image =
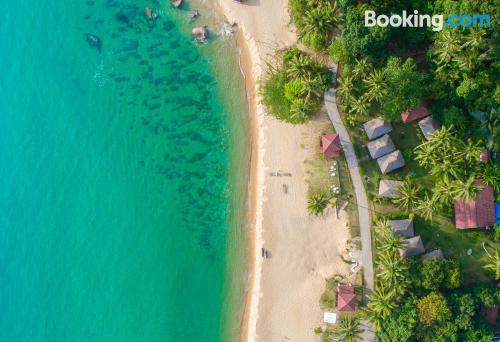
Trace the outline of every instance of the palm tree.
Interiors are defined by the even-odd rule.
[[[388,91],[387,89],[387,85],[384,78],[384,74],[382,70],[376,70],[368,76],[364,81],[367,86],[368,91],[367,95],[370,100],[375,100],[379,102],[386,96]]]
[[[489,272],[493,273],[495,275],[495,279],[498,280],[500,279],[500,258],[499,251],[495,249],[495,253],[493,255],[489,253],[485,246],[485,245],[484,241],[482,245],[488,257],[488,262],[482,267]]]
[[[438,34],[434,44],[434,54],[438,57],[437,64],[443,64],[450,63],[453,59],[461,50],[461,42],[458,34],[453,30],[444,30],[439,34]]]
[[[323,38],[327,38],[332,34],[334,29],[336,28],[340,21],[340,16],[337,15],[338,8],[336,2],[332,3],[326,2],[308,11],[306,15],[303,20],[304,25],[303,26],[301,34],[301,38],[307,35],[312,35],[310,36],[318,35]]]
[[[463,166],[460,161],[461,160],[451,155],[448,159],[445,159],[438,163],[434,163],[430,171],[430,174],[436,176],[437,179],[445,179],[443,178],[451,179],[449,178],[455,179],[460,178],[460,174],[464,171]]]
[[[481,146],[481,142],[478,140],[474,140],[469,138],[466,143],[461,146],[463,157],[466,163],[466,165],[472,165],[476,163],[480,155],[483,148]]]
[[[477,67],[480,62],[477,55],[476,55],[472,52],[468,51],[467,53],[463,53],[455,57],[454,60],[457,64],[459,66],[460,70],[466,73],[467,74],[469,73]]]
[[[487,114],[484,120],[481,125],[487,132],[486,140],[486,144],[488,149],[495,149],[497,144],[498,144],[497,139],[497,131],[500,126],[500,117],[499,113],[495,109],[491,109]]]
[[[346,342],[355,342],[361,340],[359,335],[363,331],[360,327],[360,323],[358,318],[354,316],[350,315],[346,315],[341,317],[336,330],[336,337],[340,340]]]
[[[313,215],[318,216],[322,214],[327,207],[329,202],[329,198],[324,194],[323,193],[319,193],[317,194],[313,194],[309,196],[308,202],[308,206],[307,208],[310,214]]]
[[[306,122],[309,118],[309,114],[312,108],[311,101],[305,98],[298,98],[292,102],[292,104],[290,108],[290,118],[292,122],[297,123],[301,123]]]
[[[308,56],[302,54],[293,57],[288,63],[286,68],[287,76],[292,79],[301,79],[305,77],[310,74],[311,70],[311,61]]]
[[[352,77],[347,76],[347,75],[340,78],[337,88],[337,93],[341,99],[345,100],[350,96],[353,89],[354,88],[353,81]]]
[[[478,62],[484,61],[486,60],[490,60],[493,53],[490,43],[486,38],[486,31],[481,29],[475,29],[473,30],[469,30],[468,34],[465,37],[465,41],[462,45],[463,50],[468,52],[466,53],[471,56]]]
[[[445,163],[451,159],[452,159],[452,164],[456,164],[459,160],[463,160],[465,148],[464,147],[464,142],[461,140],[453,133],[454,127],[452,126],[444,126],[437,130],[431,135],[430,139],[417,146],[415,150],[415,158],[421,166],[428,168],[439,167],[433,172],[441,172],[440,164]]]
[[[409,211],[414,209],[418,206],[418,202],[420,197],[420,194],[422,189],[419,185],[415,184],[410,178],[406,178],[403,183],[399,188],[400,196],[393,201],[401,208],[406,211]]]
[[[372,69],[372,65],[371,64],[366,57],[361,59],[356,59],[356,63],[353,70],[353,75],[355,79],[361,79],[365,78],[368,72]]]
[[[351,104],[351,108],[350,112],[357,115],[365,115],[370,105],[368,98],[364,95],[357,98],[353,98],[353,100]]]
[[[454,199],[454,195],[452,186],[450,180],[446,177],[443,178],[436,181],[433,191],[432,200],[440,204],[447,206],[452,204]]]
[[[367,305],[367,309],[365,312],[367,319],[372,323],[374,328],[376,331],[380,330],[381,321],[389,316],[393,310],[397,307],[397,303],[394,299],[394,293],[388,290],[379,284],[375,289],[372,295],[368,295],[369,301]]]
[[[313,77],[309,74],[310,75],[305,76],[301,82],[306,95],[309,99],[312,95],[318,97],[322,96],[325,90],[323,86],[325,83],[322,77]]]
[[[500,126],[500,116],[498,112],[492,109],[486,115],[481,125],[482,127],[486,128],[489,132],[493,132],[494,130]]]
[[[470,176],[466,181],[461,180],[457,180],[452,183],[452,189],[455,199],[471,200],[477,197],[482,190],[482,187],[476,183],[476,180],[474,176]]]
[[[491,185],[494,188],[495,192],[499,193],[500,191],[500,164],[496,163],[488,163],[484,168],[482,174],[482,178],[483,182],[487,185]]]
[[[393,234],[391,225],[389,221],[384,218],[382,218],[377,221],[376,222],[374,227],[377,235],[377,240],[381,243],[385,240],[391,235]]]
[[[388,253],[391,254],[398,254],[400,250],[404,247],[404,240],[401,236],[391,233],[381,240],[381,242],[379,248],[380,252]]]
[[[419,165],[427,168],[432,167],[435,161],[432,154],[433,150],[433,149],[432,145],[428,144],[425,141],[424,143],[420,145],[415,148],[415,159],[419,164]],[[432,141],[432,136],[431,139]]]
[[[436,213],[441,209],[441,205],[434,196],[431,198],[429,198],[428,194],[425,194],[424,199],[420,201],[418,206],[417,208],[422,216],[427,220],[432,221],[435,213]]]
[[[395,293],[395,295],[404,295],[405,292],[410,283],[409,279],[408,274],[409,267],[405,259],[398,254],[390,253],[380,253],[377,260],[377,265],[380,270],[377,275],[387,287]]]

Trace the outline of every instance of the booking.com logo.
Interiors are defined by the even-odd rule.
[[[385,27],[389,26],[394,27],[432,27],[432,31],[441,31],[445,27],[449,27],[453,28],[460,27],[490,27],[490,16],[486,14],[476,14],[470,15],[466,14],[460,15],[455,14],[449,15],[445,23],[443,15],[435,15],[419,14],[417,9],[413,13],[408,15],[406,11],[402,11],[402,15],[394,14],[390,15],[390,16],[382,14],[377,16],[376,12],[371,10],[367,10],[364,17],[365,27],[372,27],[376,26]]]

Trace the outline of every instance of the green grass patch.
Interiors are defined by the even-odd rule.
[[[446,257],[456,259],[460,264],[464,277],[465,284],[492,280],[492,276],[487,274],[482,267],[489,260],[482,247],[483,242],[494,249],[500,249],[500,243],[495,243],[489,239],[489,236],[482,230],[468,229],[470,230],[459,230],[454,227],[449,218],[440,216],[435,218],[433,222],[429,222],[418,216],[414,216],[415,235],[420,235],[423,239],[426,250],[429,252],[440,247]],[[473,250],[471,255],[466,255],[469,249]]]
[[[345,157],[342,153],[338,161],[338,171],[340,182],[340,186],[341,192],[340,197],[343,201],[338,205],[343,205],[344,201],[348,203],[345,209],[348,216],[348,223],[352,239],[360,236],[359,213],[358,215],[357,203],[354,189]]]

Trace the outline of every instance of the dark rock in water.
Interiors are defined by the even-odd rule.
[[[91,34],[87,33],[86,36],[87,44],[88,42],[89,46],[96,48],[100,53],[102,45],[101,40],[98,36]]]
[[[192,21],[196,20],[199,16],[199,12],[197,10],[193,10],[195,11],[190,12],[189,17],[190,21]]]
[[[170,49],[176,49],[180,47],[181,46],[180,42],[176,41],[174,41],[168,44],[168,45]]]
[[[179,8],[181,6],[182,2],[182,0],[172,0],[170,1],[172,5],[176,8]]]
[[[192,29],[192,34],[198,42],[202,43],[207,41],[208,37],[208,31],[205,25],[201,27],[196,27]]]
[[[172,30],[175,26],[175,25],[172,21],[168,21],[163,24],[163,29],[167,31]]]
[[[129,18],[124,13],[120,12],[118,13],[117,13],[115,17],[117,21],[118,21],[124,24],[128,25],[130,22]]]

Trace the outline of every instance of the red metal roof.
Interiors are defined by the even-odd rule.
[[[477,228],[489,226],[495,224],[495,218],[494,197],[493,188],[490,186],[486,186],[476,198],[471,200],[456,200],[454,205],[455,215],[455,224],[457,229]],[[483,185],[482,180],[476,180],[476,184]]]
[[[413,121],[429,116],[430,114],[427,109],[425,105],[415,108],[413,108],[401,113],[401,118],[404,123],[412,122]]]
[[[354,287],[350,286],[343,285],[339,285],[337,289],[337,309],[340,311],[355,311],[355,304],[356,300],[355,298]]]
[[[321,149],[322,154],[323,153],[326,158],[330,158],[339,157],[341,148],[340,139],[338,135],[336,134],[326,134],[321,137],[320,145]]]

